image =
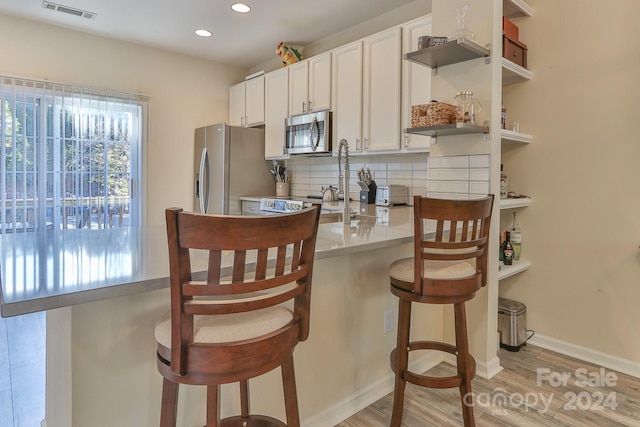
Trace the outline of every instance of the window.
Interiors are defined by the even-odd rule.
[[[138,225],[140,221],[140,199],[134,191],[134,184],[140,182],[140,156],[146,100],[135,94],[126,94],[96,89],[0,76],[0,196],[0,233],[27,232],[44,229],[97,228],[121,227]]]

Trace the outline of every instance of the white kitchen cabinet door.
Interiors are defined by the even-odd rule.
[[[265,85],[265,159],[279,159],[288,158],[289,156],[285,154],[285,137],[286,133],[285,124],[285,120],[289,114],[288,109],[289,74],[290,69],[287,67],[266,74],[264,79]]]
[[[264,123],[264,76],[262,75],[232,86],[231,85],[229,93],[229,124],[236,126],[242,126],[246,127]]]
[[[400,123],[401,99],[400,95],[401,87],[402,35],[400,26],[379,33],[365,39],[364,44],[363,137],[364,151],[370,152],[379,151],[399,151],[401,134]]]
[[[312,57],[309,61],[309,89],[308,87],[309,99],[308,110],[312,112],[316,111],[331,110],[331,53],[328,52],[323,54]]]
[[[360,41],[342,47],[332,51],[332,86],[333,108],[333,151],[337,153],[340,139],[344,139],[348,142],[350,153],[356,154],[362,150],[361,140],[362,126],[362,43]]]
[[[308,108],[309,94],[308,90],[309,78],[309,61],[302,61],[285,67],[289,69],[289,82],[288,86],[289,92],[289,109],[290,115],[296,115],[308,113]]]
[[[243,82],[238,84],[231,86],[229,92],[229,124],[233,126],[245,126],[245,83]]]
[[[289,70],[289,111],[291,115],[305,114],[311,112],[327,110],[331,109],[331,53],[327,52],[313,57],[307,60],[288,66]]]
[[[428,103],[431,99],[431,69],[420,64],[416,64],[409,61],[403,61],[402,115],[401,122],[402,129],[406,129],[411,127],[411,116],[412,106]],[[432,31],[431,16],[415,20],[403,25],[403,54],[409,53],[418,50],[418,37],[423,36],[431,35]],[[403,145],[402,149],[407,152],[418,151],[429,151],[430,147],[431,137],[422,135],[412,134],[403,132]]]
[[[265,112],[264,75],[250,79],[245,82],[246,87],[245,98],[245,114],[246,118],[245,123],[246,126],[252,126],[258,124],[264,123],[265,117]]]

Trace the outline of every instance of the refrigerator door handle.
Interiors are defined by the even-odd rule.
[[[199,200],[200,206],[200,210],[202,213],[206,213],[208,209],[209,205],[209,194],[210,172],[210,168],[207,147],[203,148],[201,155],[199,174],[200,178],[198,182],[199,187],[198,192],[200,196]]]

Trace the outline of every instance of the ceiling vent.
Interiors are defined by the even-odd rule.
[[[58,4],[46,1],[43,1],[42,6],[44,8],[50,10],[68,14],[89,19],[93,19],[96,15],[96,13],[85,11],[78,9]]]

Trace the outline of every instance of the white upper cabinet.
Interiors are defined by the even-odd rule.
[[[333,149],[336,153],[340,139],[346,139],[349,145],[350,153],[362,152],[361,138],[362,132],[362,81],[363,77],[362,70],[363,49],[362,42],[359,41],[336,49],[332,53],[332,87],[333,109]]]
[[[229,116],[229,124],[236,126],[251,126],[264,123],[265,117],[265,111],[264,76],[259,76],[230,87]]]
[[[245,120],[245,83],[244,82],[231,86],[229,92],[229,124],[235,126],[244,126]]]
[[[265,88],[265,159],[282,159],[290,157],[285,154],[285,138],[286,134],[285,123],[288,113],[289,67],[286,67],[266,74],[264,78]]]
[[[431,99],[431,70],[425,66],[408,61],[403,61],[402,108],[401,125],[403,129],[411,128],[411,118],[412,106],[428,103]],[[421,36],[427,36],[432,34],[431,16],[415,20],[403,25],[403,55],[418,50],[418,38]],[[414,134],[403,132],[402,150],[406,152],[423,151],[429,151],[430,145],[431,137],[423,135]]]
[[[401,87],[402,35],[400,26],[376,34],[364,39],[363,107],[363,144],[365,152],[390,151],[397,151],[400,147],[400,136],[401,132],[400,123],[401,100],[400,93]]]
[[[398,152],[400,145],[400,99],[401,77],[401,28],[397,27],[376,34],[354,43],[344,46],[333,51],[332,78],[334,145],[334,151],[341,139],[346,139],[351,153],[356,154],[384,152]]]
[[[318,111],[327,110],[331,108],[331,53],[325,53],[291,65],[286,68],[290,68],[289,75],[289,107],[290,115],[295,115]]]

